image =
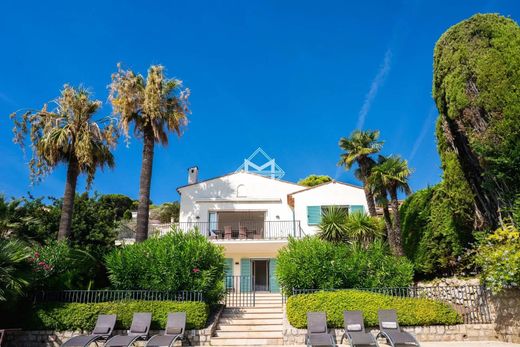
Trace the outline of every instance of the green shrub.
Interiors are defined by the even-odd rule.
[[[32,254],[28,259],[32,267],[33,281],[32,285],[34,289],[39,290],[87,289],[91,284],[98,271],[98,263],[96,259],[86,252],[70,245],[65,241],[50,240],[45,244],[34,244],[32,247]]]
[[[405,255],[415,264],[415,270],[420,277],[430,277],[456,274],[462,272],[467,264],[460,260],[473,240],[471,216],[472,202],[472,195],[455,181],[446,178],[443,182],[435,186],[420,190],[407,198],[399,210],[402,223],[402,236]]]
[[[173,231],[162,237],[158,238],[151,238],[141,243],[125,246],[111,252],[106,258],[106,264],[111,284],[114,289],[134,289],[175,291],[180,290],[202,290],[205,299],[210,303],[217,303],[224,293],[224,260],[223,249],[213,243],[196,231],[185,233],[181,231]]]
[[[122,301],[120,302],[114,302],[92,303],[87,304],[79,303],[46,303],[37,305],[32,308],[32,312],[27,312],[28,318],[24,325],[24,329],[43,330],[56,330],[60,331],[71,330],[93,330],[98,314],[117,314],[117,319],[116,328],[121,329],[128,329],[131,324],[133,314],[137,312],[152,312],[152,329],[164,329],[166,321],[167,314],[171,312],[186,312],[187,316],[187,329],[199,329],[204,327],[207,321],[209,314],[209,306],[203,302],[150,301]]]
[[[328,327],[339,328],[343,327],[343,311],[348,310],[359,310],[363,311],[366,326],[378,326],[377,309],[396,309],[400,325],[449,325],[462,323],[462,319],[454,309],[447,304],[429,299],[419,298],[401,298],[380,294],[354,290],[344,290],[332,292],[321,292],[291,296],[287,302],[286,311],[289,322],[296,328],[307,328],[306,312],[326,311]]]
[[[481,242],[477,250],[477,263],[481,266],[482,270],[481,277],[483,282],[496,292],[501,291],[504,287],[520,285],[520,232],[512,223],[498,229],[493,233],[484,238]]]
[[[276,274],[279,282],[285,291],[290,291],[294,288],[313,289],[328,289],[390,287],[409,286],[413,278],[413,265],[405,257],[395,257],[391,255],[386,245],[379,240],[365,248],[355,244],[351,245],[343,243],[336,244],[322,240],[317,237],[306,237],[302,239],[290,239],[288,245],[279,251]]]

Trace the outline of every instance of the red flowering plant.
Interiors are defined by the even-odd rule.
[[[34,284],[36,289],[43,290],[78,289],[77,286],[92,265],[95,261],[88,253],[69,246],[65,241],[52,241],[45,244],[34,244],[32,247],[32,254],[28,260],[31,264],[34,277]]]

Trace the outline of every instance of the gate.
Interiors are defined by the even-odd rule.
[[[255,295],[254,276],[224,276],[224,283],[226,291],[224,302],[227,307],[255,307]]]

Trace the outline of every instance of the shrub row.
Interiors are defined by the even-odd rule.
[[[354,290],[344,290],[332,292],[321,292],[291,296],[287,302],[286,310],[288,319],[292,326],[299,328],[306,328],[307,324],[306,317],[307,312],[325,311],[327,315],[327,322],[330,328],[343,328],[343,311],[348,310],[360,310],[364,312],[365,326],[378,326],[378,320],[377,313],[378,309],[396,309],[400,325],[448,325],[462,323],[461,317],[452,307],[447,304],[429,299],[419,298],[400,298],[387,295]]]
[[[376,241],[365,248],[356,244],[334,243],[328,242],[314,236],[301,239],[291,239],[286,247],[279,250],[276,274],[282,287],[289,291],[294,288],[301,289],[358,288],[391,287],[401,287],[410,285],[413,278],[413,265],[404,257],[395,257],[391,255],[386,244]]]
[[[166,322],[167,314],[171,312],[186,312],[187,316],[187,329],[200,329],[204,327],[207,321],[209,314],[209,307],[206,303],[200,302],[152,301],[122,301],[120,302],[114,302],[92,303],[87,304],[79,303],[47,303],[39,304],[32,308],[32,313],[27,314],[28,318],[24,325],[24,329],[39,330],[55,330],[59,331],[72,330],[93,330],[98,314],[116,314],[117,318],[116,329],[128,329],[131,324],[133,314],[137,312],[152,312],[152,329],[164,329]]]
[[[210,303],[217,303],[224,293],[224,255],[222,247],[216,245],[196,230],[187,232],[173,230],[161,238],[150,238],[143,242],[118,248],[106,256],[106,265],[109,275],[110,282],[113,289],[133,290],[164,290],[168,291],[189,290],[202,290],[205,299]]]

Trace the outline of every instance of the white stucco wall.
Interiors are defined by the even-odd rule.
[[[300,220],[303,231],[308,235],[316,233],[319,229],[315,226],[309,226],[307,222],[307,206],[341,205],[363,205],[366,212],[368,209],[366,199],[363,189],[353,186],[337,182],[333,182],[315,188],[306,190],[292,195],[294,199],[294,212],[296,220]]]
[[[208,222],[209,211],[266,211],[266,220],[273,221],[279,220],[284,221],[293,220],[293,213],[287,202],[287,194],[303,189],[300,185],[263,177],[255,174],[240,172],[192,185],[178,188],[181,195],[180,204],[180,222]]]

